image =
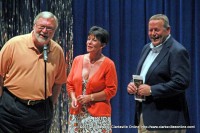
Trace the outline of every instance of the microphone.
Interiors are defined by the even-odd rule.
[[[45,62],[47,62],[48,58],[48,56],[47,51],[48,47],[46,43],[43,48],[43,57]]]

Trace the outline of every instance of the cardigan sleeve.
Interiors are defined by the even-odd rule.
[[[66,82],[67,90],[68,94],[70,94],[70,92],[74,91],[72,92],[76,91],[74,89],[73,78],[75,70],[75,67],[77,62],[77,58],[75,58],[72,64],[72,66],[69,74],[67,78],[67,84]]]
[[[109,66],[108,69],[108,70],[105,76],[106,80],[105,78],[106,89],[104,89],[104,91],[106,95],[106,100],[109,100],[116,95],[117,89],[117,83],[118,85],[117,79],[117,75],[115,66],[114,62],[111,61],[108,66]]]

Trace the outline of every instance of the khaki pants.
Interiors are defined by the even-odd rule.
[[[140,119],[140,121],[138,131],[138,133],[186,133],[186,129],[174,130],[160,130],[148,131],[145,127],[143,120],[143,116],[141,112]]]

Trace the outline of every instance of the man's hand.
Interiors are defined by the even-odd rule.
[[[137,88],[133,82],[130,82],[127,87],[127,91],[129,94],[133,94],[137,93]]]
[[[52,89],[52,98],[51,96],[52,100],[52,103],[55,104],[57,103],[58,98],[60,94],[62,85],[58,84],[54,84],[53,88]]]

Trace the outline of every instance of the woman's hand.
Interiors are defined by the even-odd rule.
[[[76,98],[73,98],[71,104],[72,109],[73,108],[77,108],[78,107],[77,100]]]
[[[77,101],[82,104],[83,104],[87,103],[91,101],[91,99],[90,95],[80,95],[77,97]]]

